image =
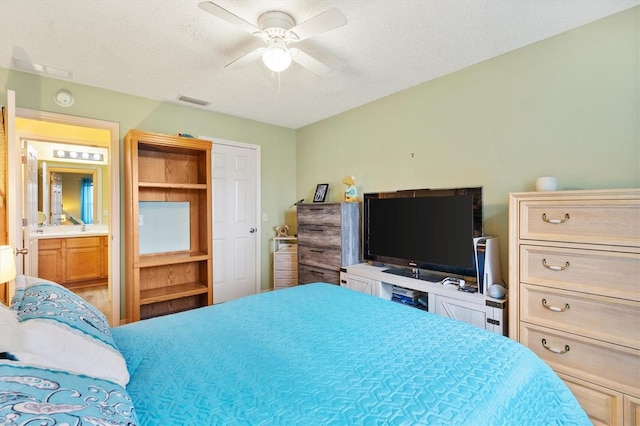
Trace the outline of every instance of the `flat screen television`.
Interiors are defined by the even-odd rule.
[[[440,273],[476,277],[474,238],[483,236],[482,187],[467,187],[465,188],[405,190],[392,192],[366,193],[363,197],[363,251],[365,260],[395,266],[385,271],[402,275],[414,276],[421,269]],[[423,276],[423,278],[431,281],[433,277]]]

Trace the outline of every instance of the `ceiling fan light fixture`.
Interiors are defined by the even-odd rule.
[[[271,71],[276,72],[281,72],[287,69],[290,65],[292,61],[291,55],[286,47],[277,45],[273,45],[268,47],[263,54],[262,59],[264,63]]]
[[[320,77],[330,71],[328,67],[309,55],[294,48],[288,50],[288,45],[299,42],[339,27],[347,23],[346,17],[336,8],[328,9],[303,22],[297,24],[294,18],[285,12],[277,11],[269,11],[260,15],[258,21],[258,27],[218,5],[212,1],[199,1],[198,7],[216,17],[262,40],[268,46],[255,49],[227,64],[224,68],[238,68],[256,60],[261,57],[264,64],[272,72],[279,73],[287,69],[293,62]]]

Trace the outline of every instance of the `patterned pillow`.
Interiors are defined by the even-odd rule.
[[[18,351],[21,343],[21,337],[19,331],[19,322],[17,318],[16,312],[8,308],[4,304],[0,303],[0,359],[12,359],[14,352]]]
[[[125,361],[114,342],[108,322],[100,311],[80,297],[59,284],[37,278],[20,275],[16,279],[17,292],[12,300],[11,308],[16,311],[19,322],[21,339],[18,350],[11,353],[19,360],[39,367],[59,369],[112,381],[126,387],[129,377]]]
[[[19,364],[0,361],[0,418],[14,425],[36,424],[41,425],[138,425],[134,407],[130,397],[125,389],[115,383],[60,371],[47,370]]]

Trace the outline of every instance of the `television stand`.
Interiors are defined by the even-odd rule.
[[[506,325],[508,299],[495,299],[483,294],[458,291],[457,286],[450,286],[442,285],[442,280],[445,276],[428,271],[422,272],[416,277],[411,269],[374,266],[367,263],[361,263],[340,268],[340,285],[358,291],[389,300],[392,299],[394,286],[417,291],[427,294],[428,312],[459,320],[498,334],[506,335],[507,329]],[[415,309],[407,306],[406,309]]]
[[[432,272],[422,272],[417,268],[410,269],[406,268],[391,268],[381,271],[383,272],[391,274],[410,278],[419,279],[424,281],[435,282],[439,282],[443,280],[447,276],[442,275]]]

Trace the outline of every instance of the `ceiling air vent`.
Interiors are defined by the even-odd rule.
[[[72,79],[73,75],[71,71],[57,67],[52,66],[34,62],[30,60],[13,57],[13,62],[17,68],[29,72],[33,72],[42,74],[49,75],[55,78],[59,78]]]
[[[177,98],[181,101],[190,103],[201,106],[207,106],[212,102],[195,98],[187,96],[182,95]]]

